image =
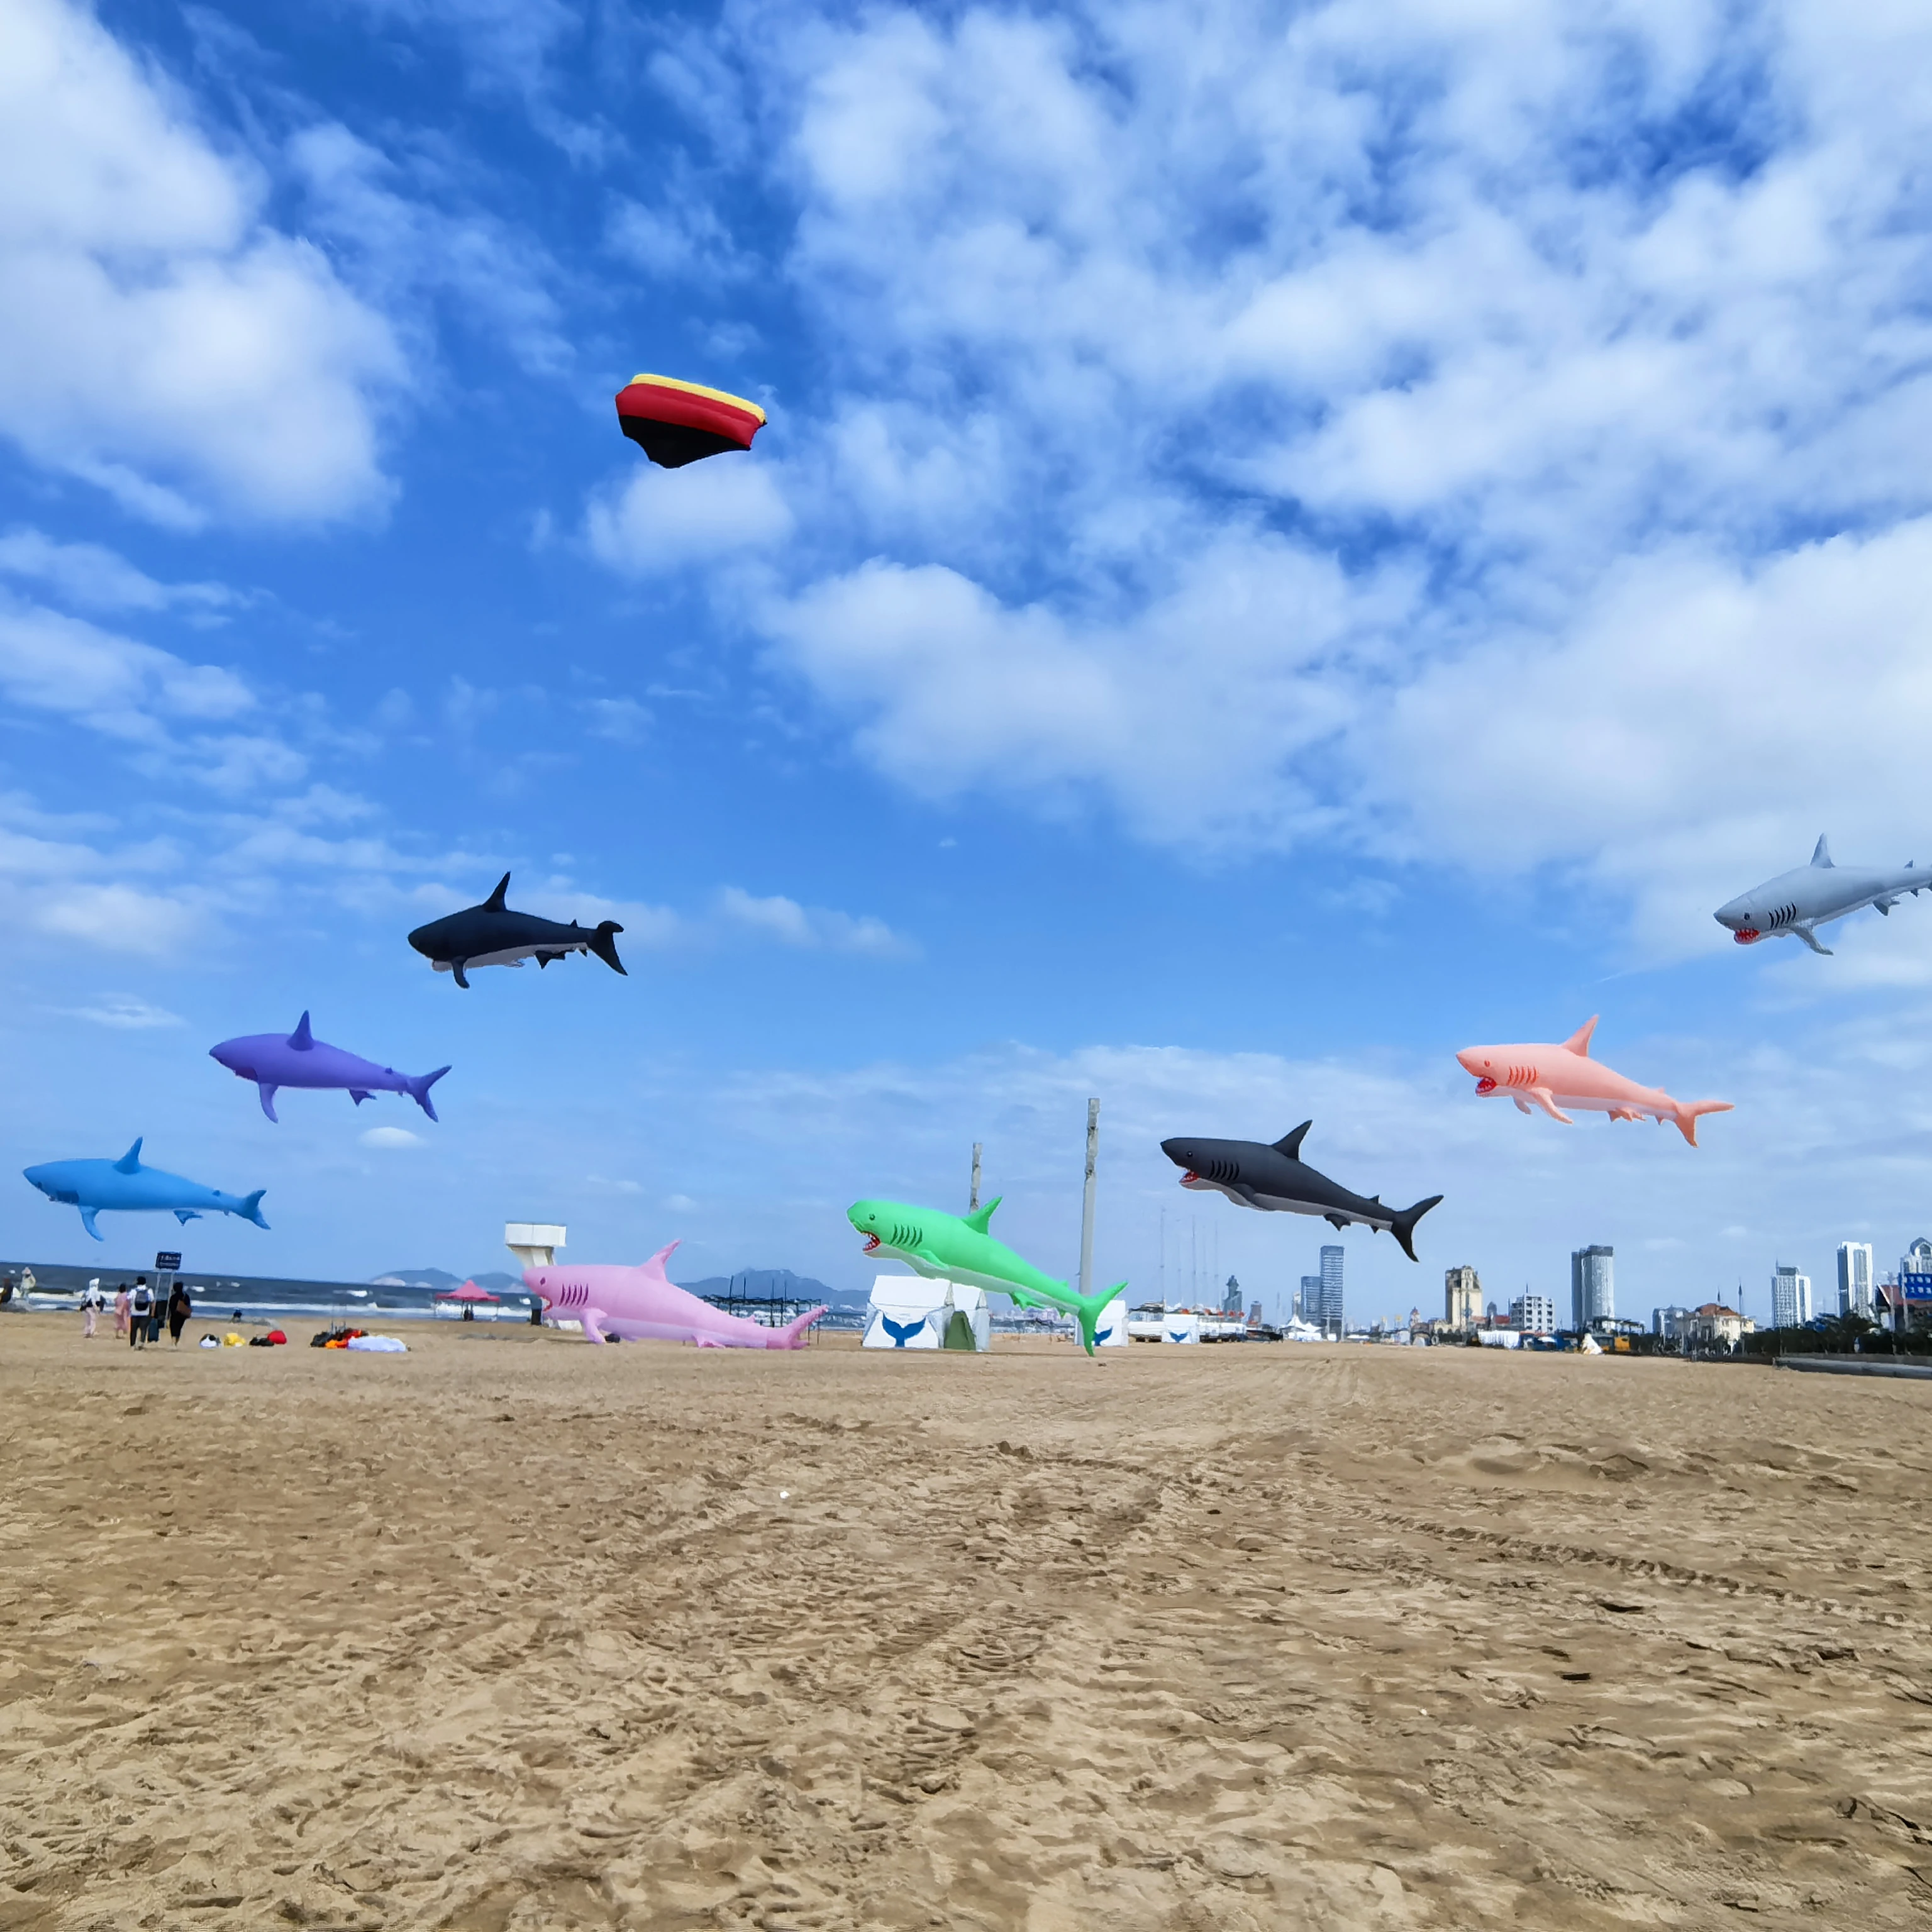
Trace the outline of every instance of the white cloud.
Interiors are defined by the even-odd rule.
[[[239,594],[218,583],[165,584],[155,580],[110,549],[89,542],[62,542],[34,528],[18,526],[0,536],[0,573],[37,582],[68,607],[101,611],[160,611],[178,608],[206,613],[224,611],[244,602]]]
[[[357,1136],[361,1145],[375,1150],[391,1150],[415,1148],[422,1144],[421,1137],[410,1130],[392,1126],[382,1126],[365,1130]]]
[[[344,287],[320,252],[260,219],[263,185],[250,167],[217,151],[176,92],[132,58],[85,8],[65,0],[13,0],[0,24],[0,430],[40,466],[93,482],[138,515],[191,525],[214,511],[242,520],[296,520],[338,516],[380,503],[388,491],[377,457],[376,410],[402,367],[387,324]]]
[[[706,567],[742,552],[769,552],[790,536],[794,520],[768,464],[729,453],[667,472],[641,458],[626,480],[593,496],[586,511],[584,534],[592,554],[609,568],[627,576],[646,577]]]
[[[1392,0],[1272,13],[1229,0],[1188,14],[1077,6],[1050,17],[968,8],[731,15],[723,77],[681,43],[652,71],[688,111],[742,88],[773,134],[766,184],[797,210],[786,268],[834,392],[814,418],[788,418],[786,464],[736,470],[773,482],[752,613],[772,650],[884,772],[924,794],[1000,789],[1052,811],[1102,800],[1141,836],[1191,847],[1320,838],[1388,859],[1444,856],[1481,873],[1556,867],[1655,947],[1701,944],[1713,899],[1804,854],[1822,813],[1887,850],[1916,806],[1909,746],[1922,732],[1919,521],[1931,514],[1932,226],[1918,183],[1931,123],[1932,16],[1782,4],[1576,9],[1528,0],[1470,10]],[[590,510],[593,554],[636,574],[712,556],[745,521],[677,492],[688,473],[644,478]],[[719,164],[749,164],[721,129]]]
[[[903,957],[917,950],[878,918],[818,908],[808,908],[784,896],[755,896],[736,886],[727,886],[718,892],[716,904],[718,916],[724,923],[798,949],[826,950],[878,957]]]
[[[95,1004],[88,1006],[57,1010],[68,1016],[86,1019],[95,1024],[119,1030],[143,1030],[178,1026],[185,1024],[182,1017],[134,995],[109,994],[101,995]]]

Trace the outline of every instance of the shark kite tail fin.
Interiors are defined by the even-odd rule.
[[[405,1089],[432,1121],[439,1120],[430,1093],[430,1088],[451,1070],[447,1065],[428,1074],[407,1079]]]
[[[1420,1217],[1442,1201],[1444,1197],[1439,1196],[1426,1198],[1394,1217],[1390,1229],[1403,1251],[1413,1262],[1418,1260],[1412,1244],[1413,1231]]]
[[[808,1310],[777,1331],[770,1347],[796,1350],[806,1346],[808,1330],[829,1311],[829,1304],[820,1304]]]
[[[1697,1119],[1704,1115],[1733,1110],[1734,1103],[1707,1100],[1696,1102],[1677,1102],[1672,1118],[1688,1144],[1695,1148],[1697,1144],[1696,1128]]]
[[[234,1211],[242,1217],[266,1231],[269,1226],[262,1215],[260,1204],[266,1190],[262,1189],[255,1190],[243,1198]]]
[[[625,929],[616,922],[608,920],[600,922],[594,932],[586,937],[591,951],[621,976],[628,976],[627,971],[620,962],[614,944],[614,936]]]
[[[1128,1285],[1125,1280],[1088,1296],[1072,1296],[1082,1343],[1089,1356],[1096,1351],[1097,1321],[1114,1299],[1124,1294]]]

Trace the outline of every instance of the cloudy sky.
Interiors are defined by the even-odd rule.
[[[862,1192],[962,1205],[975,1139],[1009,1239],[1057,1273],[1076,1265],[1085,1099],[1102,1102],[1099,1267],[1150,1291],[1231,1270],[1272,1305],[1329,1231],[1182,1194],[1156,1144],[1177,1131],[1273,1138],[1312,1115],[1308,1157],[1363,1192],[1443,1195],[1412,1268],[1386,1238],[1348,1234],[1351,1312],[1439,1308],[1444,1268],[1473,1262],[1490,1296],[1567,1290],[1572,1246],[1613,1242],[1624,1311],[1742,1291],[1760,1315],[1777,1261],[1829,1277],[1837,1241],[1871,1240],[1883,1268],[1932,1222],[1932,908],[1833,928],[1836,956],[1730,945],[1710,909],[1832,839],[1841,860],[1931,860],[1932,17],[1922,6],[1357,0],[1344,5],[642,7],[620,0],[335,0],[301,9],[0,0],[0,867],[8,1163],[124,1150],[230,1190],[267,1186],[271,1234],[227,1220],[185,1231],[191,1265],[355,1278],[399,1265],[500,1266],[505,1218],[565,1221],[573,1259],[634,1258],[680,1237],[686,1276],[760,1264],[866,1282],[842,1209]],[[1601,1058],[1681,1095],[1735,1100],[1694,1153],[1668,1130],[1556,1124],[1473,1097],[1452,1054],[1472,1041],[1562,1039],[1594,1012]],[[515,905],[623,922],[624,980],[592,961],[480,975],[465,995],[403,943],[419,920],[482,898],[508,868]],[[276,1127],[206,1049],[310,1011],[320,1036],[413,1072],[451,1061],[434,1126],[400,1100],[288,1095]],[[610,397],[642,369],[754,396],[770,415],[754,454],[662,472],[618,434]],[[106,1248],[19,1183],[0,1222],[5,1253],[133,1267],[173,1223],[110,1219]]]

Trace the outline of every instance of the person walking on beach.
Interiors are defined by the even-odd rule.
[[[152,1343],[158,1343],[167,1316],[167,1303],[158,1292],[152,1297],[148,1340]]]
[[[117,1337],[128,1334],[130,1317],[130,1299],[127,1284],[124,1282],[118,1286],[114,1303],[116,1325],[115,1332]]]
[[[130,1299],[130,1309],[131,1319],[130,1347],[145,1348],[148,1338],[150,1318],[152,1312],[152,1299],[145,1275],[137,1278]]]
[[[168,1302],[167,1319],[173,1343],[178,1348],[184,1327],[193,1312],[191,1300],[184,1286],[178,1280],[174,1286]]]
[[[90,1281],[82,1296],[80,1305],[84,1316],[83,1339],[92,1339],[95,1335],[97,1316],[104,1304],[104,1298],[97,1280]]]

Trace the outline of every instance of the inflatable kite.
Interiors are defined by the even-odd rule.
[[[1126,1283],[1085,1295],[1046,1275],[990,1235],[989,1221],[1003,1196],[964,1217],[888,1201],[861,1200],[848,1209],[848,1220],[866,1238],[865,1254],[902,1259],[921,1275],[1006,1294],[1020,1308],[1047,1306],[1075,1316],[1086,1352],[1091,1355],[1096,1345],[1096,1324]]]
[[[1870,905],[1886,916],[1902,896],[1916,895],[1932,883],[1932,874],[1920,874],[1912,862],[1892,870],[1834,866],[1826,836],[1821,834],[1808,866],[1779,876],[1729,902],[1714,914],[1718,922],[1732,930],[1736,944],[1750,944],[1765,937],[1788,934],[1799,938],[1813,952],[1828,956],[1831,952],[1816,938],[1815,927]]]
[[[505,899],[511,874],[506,872],[487,902],[420,926],[407,935],[410,946],[430,960],[435,970],[451,972],[458,986],[467,989],[466,968],[492,964],[520,967],[525,958],[535,956],[541,968],[572,953],[594,953],[620,974],[628,976],[616,951],[614,937],[624,928],[615,921],[602,921],[593,930],[582,928],[574,919],[568,926],[507,909]]]
[[[1477,1077],[1478,1095],[1506,1094],[1525,1114],[1534,1106],[1560,1121],[1573,1124],[1562,1106],[1606,1112],[1612,1120],[1648,1118],[1676,1124],[1690,1145],[1696,1146],[1696,1123],[1703,1115],[1732,1110],[1732,1103],[1711,1100],[1682,1103],[1658,1088],[1646,1088],[1588,1057],[1597,1018],[1594,1016],[1564,1043],[1480,1046],[1460,1051],[1456,1057],[1466,1071]]]
[[[600,1345],[612,1336],[622,1340],[656,1340],[691,1342],[700,1348],[799,1348],[804,1346],[806,1332],[827,1310],[824,1304],[812,1308],[782,1328],[773,1328],[723,1311],[668,1280],[664,1264],[679,1244],[674,1241],[640,1266],[599,1265],[547,1266],[525,1269],[522,1280],[549,1312],[579,1321],[587,1338]]]
[[[438,1118],[429,1090],[451,1069],[446,1066],[422,1076],[407,1076],[314,1038],[308,1013],[305,1010],[292,1034],[238,1036],[210,1048],[210,1055],[240,1077],[257,1083],[262,1111],[272,1122],[278,1120],[273,1099],[279,1087],[346,1090],[357,1106],[379,1090],[408,1095],[433,1121]]]
[[[210,1211],[234,1214],[267,1229],[259,1207],[266,1189],[238,1198],[140,1163],[142,1141],[140,1138],[118,1162],[100,1159],[57,1161],[25,1169],[25,1178],[54,1202],[76,1206],[86,1231],[98,1240],[104,1240],[95,1223],[95,1215],[100,1211],[170,1211],[183,1223]]]
[[[1162,1151],[1184,1171],[1181,1185],[1193,1190],[1220,1192],[1238,1204],[1266,1210],[1291,1212],[1324,1218],[1340,1231],[1352,1223],[1392,1234],[1411,1261],[1417,1260],[1412,1237],[1417,1221],[1444,1198],[1431,1196],[1403,1210],[1392,1210],[1378,1199],[1354,1194],[1302,1162],[1299,1150],[1312,1122],[1305,1122],[1272,1145],[1249,1141],[1174,1138],[1162,1141]]]
[[[662,376],[641,373],[616,394],[616,404],[621,430],[657,465],[671,470],[731,449],[748,451],[757,433],[766,423],[765,412],[757,404],[727,392]]]

